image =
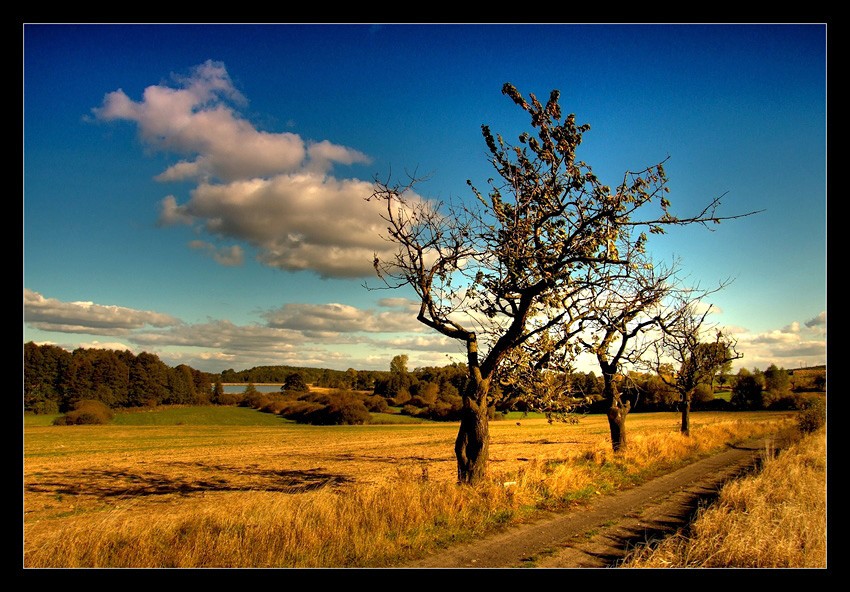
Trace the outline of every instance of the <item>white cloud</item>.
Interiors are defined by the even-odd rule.
[[[288,303],[277,309],[263,314],[270,327],[277,327],[300,331],[311,337],[329,337],[342,333],[366,332],[371,333],[387,333],[421,331],[421,326],[408,311],[392,311],[378,312],[338,303],[322,304],[310,304]]]
[[[731,332],[728,327],[724,329],[734,335],[738,342],[737,350],[745,356],[734,364],[735,368],[748,367],[757,367],[763,369],[772,364],[787,368],[796,368],[803,366],[826,364],[826,341],[823,333],[819,331],[820,323],[808,321],[804,325],[809,330],[804,330],[798,321],[793,321],[781,329],[752,333],[737,327]]]
[[[375,252],[387,258],[390,245],[380,237],[386,225],[380,216],[381,211],[378,203],[364,200],[372,190],[372,183],[356,180],[339,180],[306,173],[294,175],[282,175],[271,178],[237,181],[226,185],[202,183],[192,191],[191,199],[182,206],[163,205],[163,211],[172,211],[171,217],[191,218],[204,221],[204,229],[214,235],[244,241],[256,247],[261,261],[269,266],[291,271],[313,270],[326,277],[358,277],[375,274],[372,264]]]
[[[175,196],[169,195],[160,202],[160,216],[158,222],[161,225],[166,226],[178,224],[191,224],[195,221],[191,215],[187,213],[186,208],[177,204]]]
[[[178,320],[170,315],[149,311],[144,311],[111,305],[102,305],[91,302],[64,302],[51,298],[47,298],[32,290],[24,288],[24,319],[26,324],[37,329],[67,333],[84,333],[102,335],[123,335],[132,330],[147,326],[166,327],[178,324]]]
[[[76,347],[88,349],[99,349],[121,351],[133,351],[133,348],[121,342],[102,342],[96,340],[89,342],[80,342]]]
[[[237,266],[242,265],[244,260],[242,248],[238,245],[233,245],[229,247],[222,247],[218,248],[211,244],[200,240],[194,240],[189,243],[190,248],[202,250],[208,253],[218,263],[225,266]]]
[[[275,133],[258,130],[233,108],[247,103],[233,85],[223,63],[209,61],[195,68],[190,76],[176,79],[177,88],[160,85],[146,87],[141,101],[133,101],[121,89],[107,94],[101,107],[92,110],[97,119],[104,121],[127,120],[137,124],[141,140],[150,148],[188,157],[169,167],[156,178],[161,181],[198,180],[198,184],[184,205],[172,194],[160,201],[160,225],[199,223],[208,233],[249,243],[258,249],[258,259],[266,265],[290,271],[313,270],[325,277],[359,277],[373,274],[372,262],[375,253],[387,257],[388,245],[378,234],[386,227],[380,216],[380,204],[364,201],[373,191],[372,183],[359,180],[338,180],[328,175],[333,164],[369,163],[369,157],[359,151],[324,140],[309,142],[290,132]]]

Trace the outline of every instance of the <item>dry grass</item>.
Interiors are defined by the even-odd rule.
[[[718,502],[701,511],[691,528],[689,535],[680,534],[663,541],[657,546],[641,548],[625,563],[625,567],[709,567],[776,568],[826,568],[826,445],[825,430],[821,429],[767,462],[760,473],[728,484],[722,488]]]
[[[588,416],[577,426],[550,425],[541,419],[491,423],[491,481],[475,488],[457,486],[453,446],[457,424],[316,427],[285,424],[271,427],[207,426],[91,426],[27,428],[25,436],[24,515],[24,567],[344,567],[393,565],[442,545],[468,539],[505,524],[525,519],[538,509],[576,503],[586,496],[627,486],[734,441],[776,432],[793,422],[789,413],[694,413],[692,438],[679,436],[676,414],[636,414],[629,418],[630,450],[619,456],[611,453],[605,416]]]

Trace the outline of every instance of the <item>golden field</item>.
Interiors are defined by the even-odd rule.
[[[793,412],[723,413],[692,413],[692,438],[679,435],[679,416],[674,413],[633,414],[628,418],[629,449],[616,457],[611,450],[605,416],[587,415],[577,425],[549,424],[544,418],[491,421],[491,481],[475,487],[457,486],[453,446],[457,423],[317,427],[287,423],[257,426],[244,425],[26,426],[24,441],[24,567],[376,567],[397,565],[439,546],[466,540],[509,523],[525,520],[538,509],[557,508],[631,485],[733,442],[777,432],[793,425]]]

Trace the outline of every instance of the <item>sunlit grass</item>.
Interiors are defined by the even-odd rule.
[[[587,416],[577,425],[551,424],[536,418],[491,423],[491,479],[477,487],[457,486],[453,444],[458,424],[381,425],[317,427],[278,422],[275,426],[190,425],[31,426],[25,432],[25,519],[24,562],[27,567],[339,567],[396,565],[442,545],[471,538],[505,524],[522,521],[541,509],[561,508],[597,494],[628,487],[691,458],[702,456],[733,442],[778,431],[792,421],[788,413],[694,413],[692,438],[681,437],[675,413],[635,414],[629,419],[629,450],[617,456],[611,450],[605,416]]]
[[[821,429],[767,462],[760,473],[725,485],[716,503],[701,511],[688,531],[669,538],[655,546],[643,547],[627,559],[623,566],[652,568],[669,567],[814,568],[826,567],[826,445],[825,430]]]

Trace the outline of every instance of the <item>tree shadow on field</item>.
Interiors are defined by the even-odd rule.
[[[42,474],[37,483],[31,483],[25,486],[25,491],[69,495],[88,495],[100,498],[121,497],[139,497],[174,494],[186,495],[202,492],[243,491],[265,491],[295,494],[345,483],[352,480],[342,475],[325,472],[320,469],[294,470],[270,470],[251,467],[235,469],[231,467],[208,465],[201,463],[173,463],[168,466],[191,465],[196,469],[206,470],[212,473],[208,478],[199,479],[181,475],[108,469],[87,469],[75,472],[58,472]]]

